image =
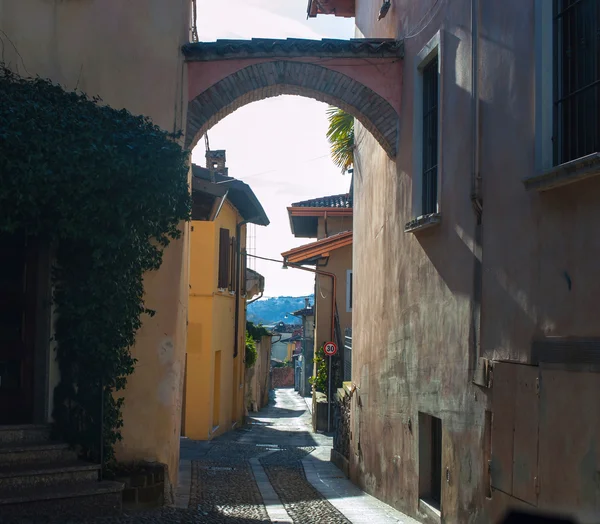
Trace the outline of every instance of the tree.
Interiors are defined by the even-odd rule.
[[[329,126],[326,135],[329,142],[333,162],[345,173],[352,167],[354,160],[354,117],[341,109],[331,106],[327,110],[327,115],[329,122]]]

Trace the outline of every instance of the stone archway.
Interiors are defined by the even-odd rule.
[[[390,157],[396,156],[402,73],[403,43],[393,40],[325,40],[321,41],[299,40],[272,40],[258,39],[249,41],[219,41],[212,43],[189,44],[183,49],[188,65],[189,102],[187,116],[186,145],[191,148],[206,131],[226,116],[248,103],[285,94],[304,96],[342,108],[360,121],[373,135]]]

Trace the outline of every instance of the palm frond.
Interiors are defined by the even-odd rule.
[[[353,166],[354,152],[354,117],[341,109],[331,106],[327,110],[327,115],[329,122],[328,129],[326,135],[329,142],[333,162],[337,166],[345,173]]]

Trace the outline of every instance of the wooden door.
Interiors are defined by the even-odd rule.
[[[33,412],[33,363],[35,340],[36,277],[35,247],[32,242],[27,240],[24,235],[0,235],[0,424],[19,424],[32,422]]]

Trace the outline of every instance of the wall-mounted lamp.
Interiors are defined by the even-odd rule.
[[[391,6],[391,0],[384,0],[379,12],[378,21],[385,17],[387,14]]]

